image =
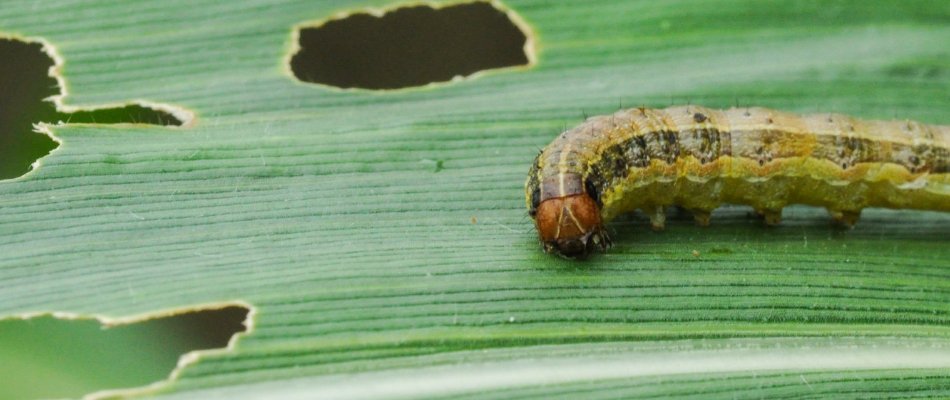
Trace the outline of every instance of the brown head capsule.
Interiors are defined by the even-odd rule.
[[[558,174],[543,181],[537,193],[540,197],[532,199],[539,202],[531,210],[538,232],[540,241],[545,251],[569,258],[585,256],[596,248],[604,250],[609,246],[609,240],[604,230],[600,215],[600,206],[586,191],[578,174]]]
[[[606,234],[603,230],[597,205],[587,194],[579,194],[566,197],[549,199],[542,202],[537,211],[535,220],[541,242],[546,252],[555,253],[568,258],[587,256],[594,248],[606,249],[609,242]]]

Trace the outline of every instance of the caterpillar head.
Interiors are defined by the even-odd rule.
[[[605,251],[610,243],[600,217],[600,211],[596,202],[587,193],[579,193],[573,195],[549,198],[541,202],[536,209],[534,219],[544,251],[568,258],[584,257],[597,248]]]

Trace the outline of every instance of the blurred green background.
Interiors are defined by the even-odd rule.
[[[0,399],[75,398],[99,390],[142,386],[167,378],[181,355],[192,350],[221,348],[225,347],[232,335],[245,330],[244,323],[248,310],[241,307],[228,307],[223,309],[193,312],[126,325],[121,325],[106,329],[96,320],[68,320],[45,316],[25,320],[15,319],[0,320],[0,373],[3,383],[0,387]]]

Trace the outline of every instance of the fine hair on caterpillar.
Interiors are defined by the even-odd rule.
[[[526,202],[544,250],[569,258],[584,256],[596,249],[605,250],[611,245],[603,225],[618,215],[640,209],[649,216],[653,229],[664,229],[666,207],[676,205],[692,212],[698,225],[708,225],[711,211],[723,204],[751,205],[769,225],[780,223],[782,209],[791,203],[825,207],[836,222],[849,227],[854,224],[865,207],[950,211],[950,126],[929,125],[916,122],[863,120],[840,114],[799,115],[759,107],[718,110],[691,105],[657,109],[637,108],[621,110],[611,115],[588,117],[582,124],[564,131],[539,153],[531,166],[526,183]]]

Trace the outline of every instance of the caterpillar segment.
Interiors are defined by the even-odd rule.
[[[718,110],[695,106],[677,106],[664,109],[637,108],[621,110],[611,115],[593,117],[561,134],[538,154],[530,169],[526,185],[526,201],[544,250],[566,257],[584,256],[595,250],[606,250],[611,242],[603,226],[618,215],[640,209],[649,217],[652,229],[661,230],[665,224],[665,208],[675,204],[693,213],[697,225],[708,226],[711,212],[722,204],[751,205],[768,225],[780,224],[783,207],[793,203],[825,207],[836,223],[852,227],[865,207],[950,211],[950,126],[928,125],[913,121],[885,121],[863,120],[839,114],[798,115],[764,108],[737,108]]]

